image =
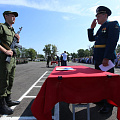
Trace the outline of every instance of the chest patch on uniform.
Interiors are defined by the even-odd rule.
[[[106,31],[106,27],[102,29],[102,32],[105,33]]]

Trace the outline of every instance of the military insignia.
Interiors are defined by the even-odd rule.
[[[99,8],[97,8],[96,10],[97,14],[99,12]]]
[[[116,28],[118,29],[119,28],[119,24],[116,24],[115,27]]]
[[[102,31],[104,34],[106,32],[106,28],[103,28]]]

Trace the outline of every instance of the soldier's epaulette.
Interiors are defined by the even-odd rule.
[[[110,22],[115,22],[113,21],[107,21]]]
[[[5,27],[6,27],[5,23],[0,23],[0,26]]]
[[[109,21],[109,23],[114,25],[114,28],[119,29],[120,29],[119,23],[116,21]]]
[[[110,24],[115,23],[118,21],[108,21],[108,23],[112,23]]]
[[[108,23],[119,23],[116,21],[108,21]]]
[[[1,26],[5,23],[0,23],[0,27]]]
[[[118,21],[108,21],[108,24],[118,25],[119,27],[119,25]]]

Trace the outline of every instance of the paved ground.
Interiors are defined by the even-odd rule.
[[[53,66],[50,66],[50,68],[46,68],[46,63],[44,62],[30,62],[27,64],[23,64],[17,65],[15,78],[14,85],[12,90],[13,94],[12,95],[12,99],[21,101],[21,104],[11,108],[14,109],[14,113],[13,114],[8,116],[4,115],[0,117],[0,120],[35,120],[34,116],[32,114],[30,109],[31,107],[31,105],[39,91],[43,83],[52,71],[53,70]],[[100,110],[99,109],[99,107],[92,103],[90,103],[90,114],[91,120],[117,120],[116,117],[116,113],[117,109],[115,106],[112,113],[110,114],[102,115],[96,111]],[[66,102],[61,102],[60,105],[60,120],[72,120],[72,109],[71,104],[65,103]],[[86,108],[76,108],[76,120],[87,120],[86,115]],[[82,65],[94,68],[94,65],[89,64],[75,63],[69,62],[68,65]],[[120,74],[120,68],[115,68],[115,72],[116,74]]]

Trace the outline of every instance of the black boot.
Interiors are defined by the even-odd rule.
[[[3,114],[9,115],[13,114],[13,110],[7,106],[6,102],[4,97],[3,97],[1,98],[0,99],[0,114],[5,115]]]
[[[20,101],[12,101],[11,99],[11,95],[9,93],[6,98],[5,96],[5,98],[6,102],[9,107],[17,105],[21,104],[20,103]]]
[[[102,114],[112,113],[113,108],[112,104],[111,106],[104,106],[97,112],[100,112]]]
[[[104,104],[102,108],[97,112],[99,112],[103,114],[112,113],[113,108],[114,106],[108,103],[107,100],[104,100]]]

